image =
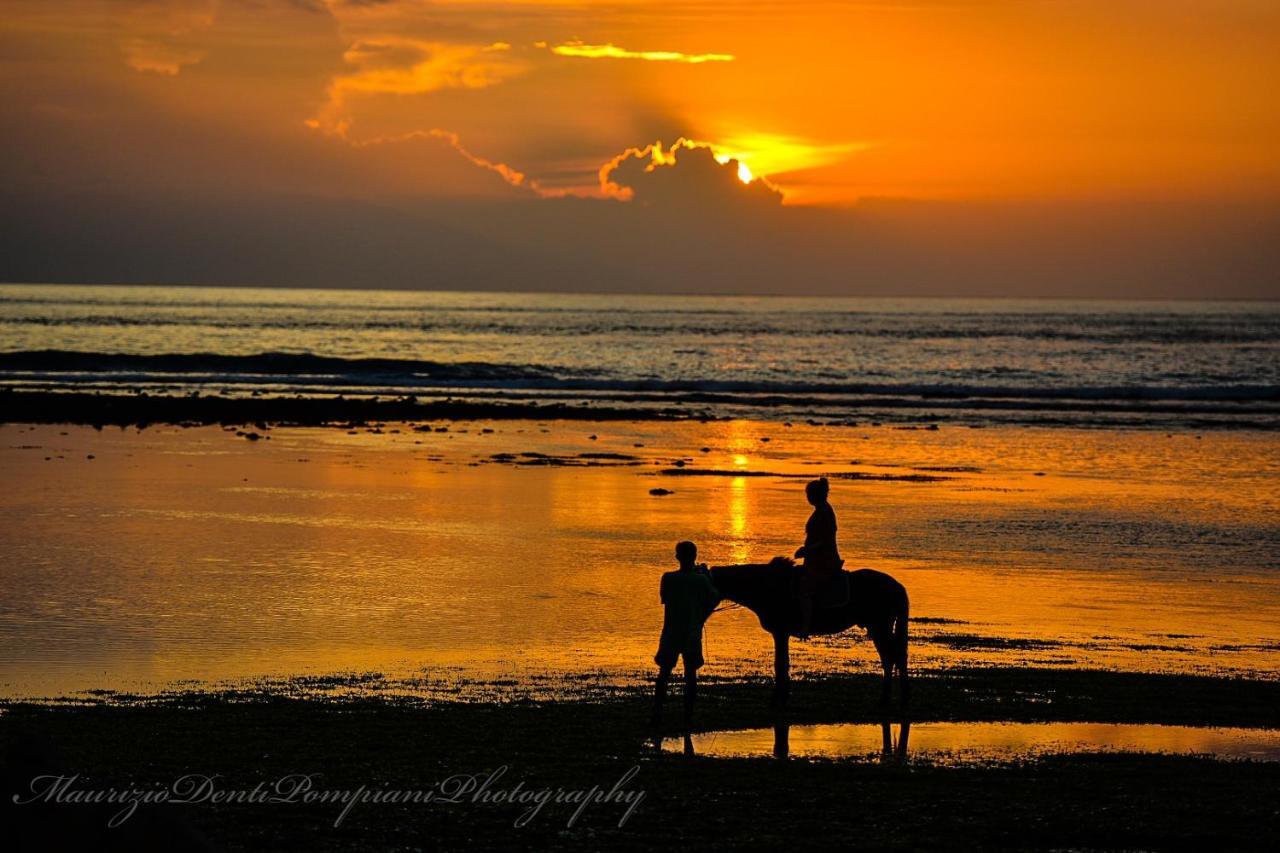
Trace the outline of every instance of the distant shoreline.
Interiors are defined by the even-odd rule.
[[[668,297],[786,300],[839,301],[851,300],[928,302],[932,301],[1025,302],[1041,304],[1093,302],[1110,303],[1217,303],[1280,304],[1280,299],[1248,296],[1189,297],[1185,296],[1131,296],[1123,297],[1101,296],[1075,297],[1066,296],[953,294],[949,295],[895,295],[879,293],[837,295],[780,291],[764,292],[743,292],[725,291],[703,292],[648,290],[638,293],[588,289],[573,290],[513,289],[466,289],[399,287],[349,287],[316,283],[304,286],[289,284],[172,282],[118,281],[74,281],[2,280],[0,287],[77,287],[220,289],[278,291],[317,291],[347,293],[402,293],[519,296],[615,297],[620,295],[661,298]]]
[[[671,409],[643,410],[533,402],[509,403],[451,400],[418,401],[414,398],[346,397],[226,397],[218,395],[188,396],[153,395],[142,392],[114,393],[23,391],[0,391],[0,423],[62,423],[96,426],[140,426],[148,424],[199,425],[268,423],[291,426],[363,426],[373,422],[461,421],[470,420],[565,420],[588,421],[708,419],[711,418]]]
[[[294,395],[208,393],[170,394],[123,388],[117,391],[0,390],[0,423],[64,424],[125,426],[155,424],[193,425],[270,423],[283,426],[361,426],[375,422],[503,420],[636,421],[797,420],[813,426],[858,426],[937,429],[941,425],[964,428],[1032,427],[1182,431],[1229,430],[1280,431],[1280,410],[1267,409],[1225,414],[1218,405],[1166,404],[1141,401],[1047,401],[1031,413],[1004,400],[876,399],[862,407],[842,409],[840,416],[809,417],[793,408],[796,401],[757,401],[760,406],[732,411],[734,404],[709,393],[668,400],[661,395],[621,394],[602,399],[602,404],[521,397],[504,401],[501,390],[460,392],[454,395]],[[993,412],[1007,415],[1003,422],[995,419]],[[984,411],[980,419],[971,417],[974,410]]]

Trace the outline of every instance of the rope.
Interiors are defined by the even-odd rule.
[[[708,625],[709,624],[710,616],[717,612],[735,609],[741,609],[742,605],[735,602],[727,602],[723,601],[714,608],[704,621],[703,628],[704,658],[710,659],[711,655]]]

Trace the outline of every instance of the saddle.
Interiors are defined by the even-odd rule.
[[[813,604],[816,609],[836,608],[846,606],[849,602],[851,597],[849,577],[849,573],[842,568],[832,577],[819,585],[816,589],[813,596]],[[793,567],[791,583],[792,597],[798,597],[800,580],[803,567],[797,565]],[[841,560],[839,564],[843,567],[845,561]]]
[[[841,569],[836,576],[818,586],[814,596],[814,607],[820,609],[843,607],[849,603],[851,594],[850,592],[849,573]]]

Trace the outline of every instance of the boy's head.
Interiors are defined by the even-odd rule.
[[[678,543],[675,548],[675,556],[682,566],[692,565],[697,556],[697,547],[693,542],[685,540]]]

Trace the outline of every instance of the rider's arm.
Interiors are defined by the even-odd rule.
[[[816,557],[820,557],[835,552],[831,542],[827,541],[820,541],[808,544],[802,548],[803,556],[811,558]]]

